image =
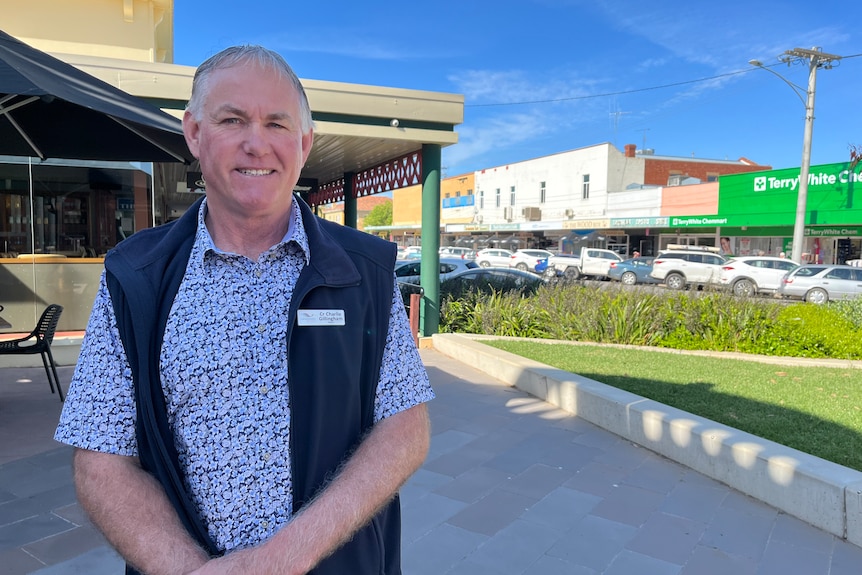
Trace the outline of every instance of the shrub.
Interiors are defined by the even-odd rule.
[[[862,330],[842,314],[839,308],[831,305],[821,306],[805,303],[786,306],[771,327],[760,339],[754,353],[774,355],[821,358],[862,359]]]
[[[458,300],[446,300],[441,307],[441,331],[635,345],[647,345],[690,350],[732,351],[758,354],[826,358],[862,359],[862,299],[828,304],[824,306],[802,303],[788,305],[771,299],[753,298],[738,298],[721,291],[687,292],[659,291],[608,283],[586,285],[578,281],[542,287],[534,297],[522,298],[516,294],[484,296],[474,294]]]

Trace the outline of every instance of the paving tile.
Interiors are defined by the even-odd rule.
[[[548,550],[547,555],[560,558],[597,571],[603,572],[616,556],[621,553],[637,532],[637,528],[592,515],[587,515],[570,531]]]
[[[437,494],[468,503],[472,503],[482,498],[499,486],[503,486],[508,489],[512,478],[511,474],[485,466],[480,466],[463,473],[449,482],[433,491]]]
[[[572,563],[556,557],[543,556],[523,572],[523,575],[598,575],[601,573],[593,569]]]
[[[829,534],[785,513],[779,513],[777,517],[771,534],[770,543],[782,543],[794,547],[804,548],[827,555],[831,554],[835,538]],[[862,572],[862,564],[860,564],[860,572]]]
[[[76,501],[75,488],[70,482],[66,484],[34,495],[18,498],[0,505],[0,525],[9,525],[28,518],[49,512],[55,508],[71,504]]]
[[[531,466],[523,472],[500,484],[500,488],[514,493],[518,493],[534,499],[541,499],[572,477],[573,472],[566,470],[541,464]]]
[[[78,527],[50,513],[46,513],[22,520],[12,524],[0,527],[0,550],[4,550],[22,546]]]
[[[75,528],[53,536],[47,537],[38,541],[23,546],[23,549],[47,565],[59,563],[73,558],[85,552],[108,544],[100,532],[92,526],[88,525]]]
[[[829,575],[858,575],[862,564],[862,548],[853,545],[844,541],[838,541],[835,546],[832,556],[832,560]]]
[[[487,464],[491,460],[497,457],[494,451],[485,449],[477,448],[471,445],[468,445],[425,462],[424,468],[431,471],[452,477],[456,477],[478,466]]]
[[[707,524],[659,512],[650,516],[627,546],[629,550],[680,566],[684,565],[692,555],[700,540]]]
[[[0,551],[0,572],[4,575],[25,575],[34,572],[45,565],[19,547],[12,548]]]
[[[687,475],[685,480],[679,483],[668,495],[659,507],[660,511],[669,514],[690,519],[694,521],[707,522],[713,517],[727,496],[729,488],[718,484],[714,487],[700,483],[692,483]]]
[[[32,575],[118,575],[124,573],[125,563],[115,551],[109,547],[104,546],[86,552],[70,560],[35,571]]]
[[[562,534],[549,527],[544,526],[519,520],[515,520],[496,534],[469,556],[469,560],[480,565],[495,569],[497,573],[505,575],[518,575],[542,556],[556,541]]]
[[[591,514],[614,521],[638,527],[645,523],[652,513],[657,510],[663,499],[663,495],[644,489],[624,484],[620,484],[608,493],[604,499],[592,510]]]
[[[705,545],[712,546],[734,556],[746,557],[756,562],[760,560],[772,530],[778,512],[774,511],[770,514],[761,514],[758,510],[753,514],[747,512],[743,509],[721,507],[705,531],[701,541]]]
[[[579,470],[564,486],[603,497],[609,493],[619,485],[625,477],[625,473],[619,469],[610,467],[604,464],[596,463],[589,463]]]
[[[678,575],[681,570],[681,566],[676,564],[666,562],[656,558],[638,553],[628,550],[623,550],[611,563],[605,571],[603,571],[603,575]]]
[[[829,573],[830,558],[827,553],[815,551],[806,546],[802,547],[780,542],[770,542],[767,546],[757,575],[775,575]],[[862,573],[862,563],[857,567]]]
[[[522,515],[523,520],[547,526],[561,532],[566,532],[574,528],[601,501],[601,497],[564,487],[559,487],[540,500]]]
[[[402,544],[405,545],[413,542],[448,520],[466,507],[466,503],[438,495],[432,492],[412,503],[409,509],[402,510]]]
[[[454,451],[473,441],[477,437],[475,435],[456,430],[449,430],[433,435],[427,459],[428,460],[433,460],[443,455]]]
[[[664,494],[669,493],[684,481],[687,471],[685,467],[638,446],[637,450],[645,454],[641,464],[626,476],[623,482],[629,485]]]
[[[439,575],[445,573],[457,563],[463,560],[489,538],[487,536],[449,524],[441,524],[419,539],[407,546],[402,555],[402,567],[405,574],[416,575]]]
[[[478,533],[491,536],[503,529],[510,523],[524,514],[538,500],[500,489],[495,489],[482,499],[466,507],[447,521],[456,526]]]
[[[680,571],[680,575],[758,575],[758,562],[750,558],[731,555],[720,549],[700,544],[694,551],[692,557]],[[821,575],[828,575],[826,572]]]

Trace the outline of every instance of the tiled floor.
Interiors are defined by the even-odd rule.
[[[687,469],[513,389],[499,385],[484,374],[430,350],[421,351],[438,397],[431,405],[434,436],[428,461],[403,489],[404,575],[485,575],[524,574],[547,575],[857,575],[862,572],[862,550]],[[121,574],[121,562],[86,521],[75,501],[69,466],[69,450],[50,439],[61,406],[56,396],[50,396],[42,369],[0,369],[0,574]],[[67,366],[59,374],[64,383],[72,376]]]

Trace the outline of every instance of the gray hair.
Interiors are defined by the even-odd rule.
[[[253,45],[242,45],[227,48],[212,56],[202,63],[197,69],[193,79],[191,95],[187,107],[196,120],[200,120],[203,110],[203,103],[209,92],[209,78],[213,71],[247,63],[252,63],[275,71],[292,84],[300,98],[301,125],[303,134],[308,133],[313,127],[312,117],[306,94],[300,80],[289,65],[280,54],[261,46]]]

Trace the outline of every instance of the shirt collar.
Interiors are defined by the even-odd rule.
[[[306,265],[310,262],[310,253],[307,233],[303,224],[301,212],[295,197],[291,204],[291,215],[287,232],[279,243],[270,248],[267,252],[293,242],[302,250]],[[207,201],[205,196],[199,208],[195,244],[202,259],[209,252],[222,255],[230,254],[216,247],[208,230],[205,223],[205,217],[207,213]]]

